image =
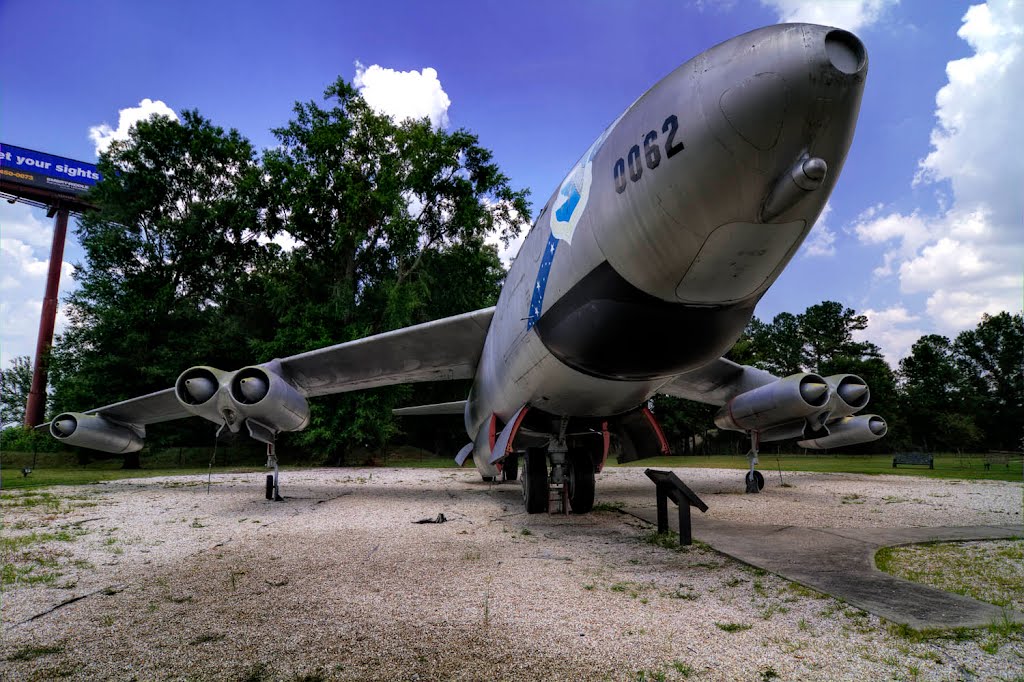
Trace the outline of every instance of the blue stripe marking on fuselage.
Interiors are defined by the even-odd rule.
[[[541,260],[532,296],[529,313],[527,320],[527,330],[530,330],[541,316],[544,296],[549,273],[559,240],[553,233],[550,235]]]

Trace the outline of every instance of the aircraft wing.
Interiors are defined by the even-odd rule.
[[[157,392],[87,411],[86,414],[99,415],[120,422],[142,425],[172,420],[192,416],[180,403],[175,396],[173,387]]]
[[[766,371],[738,364],[725,358],[720,358],[700,368],[677,376],[659,389],[660,393],[699,402],[715,405],[723,405],[739,394],[776,381],[779,378]]]
[[[261,366],[273,366],[290,385],[305,397],[309,397],[403,383],[473,378],[475,373],[494,311],[492,307],[351,341],[273,361]],[[176,396],[174,387],[87,411],[84,415],[99,416],[116,423],[137,427],[191,416],[196,413],[182,405]]]
[[[280,361],[283,375],[297,389],[308,397],[403,383],[473,378],[475,373],[494,311],[492,307],[351,341],[289,357]]]

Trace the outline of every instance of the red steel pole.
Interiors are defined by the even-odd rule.
[[[46,286],[42,309],[34,361],[32,383],[26,406],[25,427],[30,428],[43,422],[46,403],[46,392],[48,373],[47,360],[53,337],[57,307],[59,283],[62,266],[69,212],[68,209],[58,207],[51,249]]]

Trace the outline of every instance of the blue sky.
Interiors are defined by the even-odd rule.
[[[763,320],[828,299],[840,300],[871,318],[867,337],[879,344],[894,363],[923,332],[954,333],[974,326],[982,313],[1021,309],[1022,226],[1024,177],[1018,117],[1024,106],[1024,3],[1004,0],[989,3],[916,0],[857,0],[808,3],[784,0],[662,2],[370,3],[306,2],[47,2],[7,0],[0,5],[0,141],[79,159],[95,161],[98,125],[109,135],[134,115],[195,109],[224,127],[236,127],[260,149],[275,144],[270,128],[287,123],[294,101],[316,99],[337,76],[360,80],[370,104],[398,115],[403,107],[476,133],[517,187],[530,187],[537,210],[592,140],[640,94],[679,64],[721,41],[757,27],[786,20],[807,20],[855,30],[869,48],[870,72],[855,141],[826,216],[756,311]],[[0,201],[0,362],[33,352],[51,228],[42,211]],[[72,237],[64,258],[70,265],[83,256]],[[74,285],[65,275],[61,294]]]

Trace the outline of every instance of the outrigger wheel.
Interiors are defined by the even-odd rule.
[[[765,482],[764,475],[759,471],[753,470],[747,472],[745,478],[746,488],[746,492],[758,492],[764,488]],[[753,488],[756,484],[756,489]]]
[[[531,514],[542,513],[548,511],[548,478],[547,455],[545,448],[528,448],[524,458],[522,476],[522,487],[524,501],[527,513]]]
[[[266,500],[274,500],[274,476],[271,474],[266,476]]]
[[[572,513],[577,514],[585,514],[592,511],[595,495],[595,470],[593,462],[589,454],[585,451],[573,451],[568,454],[567,460],[568,468],[568,490],[569,502]]]

